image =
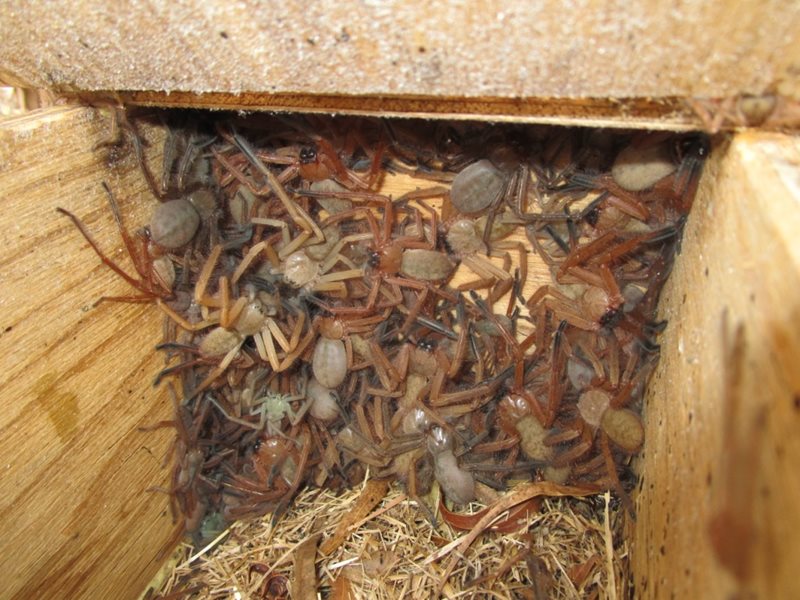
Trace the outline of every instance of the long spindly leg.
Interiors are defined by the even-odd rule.
[[[236,301],[228,310],[228,322],[232,328],[236,324],[239,317],[247,304],[248,300],[246,296],[240,296]]]
[[[219,278],[218,288],[219,292],[220,312],[220,323],[223,328],[227,329],[231,329],[232,325],[232,320],[230,316],[231,300],[230,295],[230,288],[228,284],[228,278],[224,275]]]
[[[605,368],[592,344],[583,337],[581,337],[576,341],[576,346],[580,349],[591,364],[598,380],[602,381],[606,379]],[[594,335],[589,339],[594,340]]]
[[[518,266],[520,270],[520,278],[523,282],[527,281],[528,273],[528,257],[529,249],[525,244],[519,241],[502,241],[493,243],[493,248],[500,250],[516,250],[518,254]]]
[[[279,372],[286,370],[302,355],[306,348],[313,340],[316,336],[316,332],[310,328],[306,335],[290,353],[285,357],[276,371]]]
[[[208,327],[215,325],[219,322],[219,316],[215,314],[208,319],[200,321],[196,323],[192,323],[168,306],[164,301],[159,298],[155,301],[157,306],[166,315],[178,324],[179,326],[188,331],[199,331]]]
[[[620,345],[614,332],[612,330],[606,338],[607,349],[606,354],[606,358],[608,365],[608,376],[610,385],[614,388],[618,387],[620,379]]]
[[[510,291],[514,286],[515,281],[512,277],[507,279],[501,279],[497,281],[490,291],[487,301],[489,305],[493,305]]]
[[[163,378],[167,376],[193,366],[207,362],[201,358],[195,358],[164,369],[157,374],[153,382],[153,386],[158,386]]]
[[[591,450],[592,446],[591,442],[583,440],[568,448],[569,449],[559,453],[552,459],[552,466],[556,468],[561,468],[569,466],[573,464],[585,455]]]
[[[302,231],[292,240],[286,245],[279,249],[278,254],[279,258],[283,260],[303,246],[308,240],[312,238],[311,232],[306,231]],[[323,239],[320,241],[324,241],[324,237]]]
[[[553,286],[546,285],[539,288],[528,300],[528,307],[531,314],[535,314],[541,305],[548,311],[554,314],[558,320],[565,320],[570,324],[580,329],[588,331],[595,331],[601,328],[599,324],[584,317],[576,303]],[[537,332],[543,325],[543,319],[537,326]],[[538,341],[536,349],[540,348]]]
[[[259,430],[263,427],[263,423],[259,422],[255,422],[230,414],[224,407],[213,395],[208,395],[211,401],[223,415],[227,419],[232,422],[239,424],[252,429]]]
[[[349,269],[344,271],[329,272],[322,276],[319,281],[315,286],[315,289],[328,283],[346,281],[344,280],[362,278],[364,275],[364,269]]]
[[[550,378],[548,392],[547,420],[543,424],[545,428],[551,427],[554,421],[564,393],[564,387],[563,382],[566,363],[566,354],[563,350],[563,346],[566,341],[564,331],[567,325],[567,321],[562,321],[553,337]]]
[[[428,295],[428,288],[423,288],[418,294],[414,303],[408,311],[406,318],[400,328],[400,333],[403,337],[407,336],[410,329],[415,322],[423,307]]]
[[[606,250],[610,246],[614,245],[619,239],[617,232],[613,231],[608,231],[599,237],[583,245],[573,249],[561,264],[558,271],[558,277],[565,275],[570,268],[578,266],[585,263],[591,258]]]
[[[223,359],[206,377],[198,386],[187,400],[193,398],[206,389],[219,377],[223,374],[237,356],[244,342],[244,338],[225,355]]]
[[[408,485],[407,490],[407,494],[409,498],[415,501],[420,510],[434,527],[436,526],[436,516],[432,510],[418,494],[417,489],[418,485],[417,478],[417,463],[422,457],[415,455],[409,460],[409,464],[407,476]]]
[[[545,307],[552,312],[555,317],[561,321],[565,321],[578,328],[587,331],[596,331],[601,328],[599,323],[591,320],[583,316],[578,308],[572,303],[564,303],[556,299],[546,298],[544,302]]]
[[[345,321],[345,331],[348,333],[361,333],[374,331],[377,325],[387,320],[391,314],[391,308],[388,308],[379,314],[351,320]]]
[[[306,424],[301,428],[304,441],[302,445],[301,451],[295,467],[295,474],[293,480],[289,486],[289,488],[278,504],[273,514],[272,521],[274,525],[286,509],[292,498],[299,488],[306,474],[306,468],[310,455],[312,444],[311,435]]]
[[[608,435],[603,431],[599,431],[599,445],[605,461],[606,471],[612,487],[622,501],[624,506],[632,516],[636,515],[633,503],[630,497],[624,488],[618,476],[616,464],[614,460],[610,445]]]
[[[468,281],[461,283],[456,287],[456,290],[461,292],[491,288],[492,286],[496,284],[496,279],[492,277],[487,277]]]
[[[372,354],[372,360],[375,371],[385,389],[390,391],[394,391],[400,383],[400,378],[398,372],[386,356],[378,344],[374,339],[370,339],[368,343]]]
[[[195,286],[194,297],[195,301],[199,304],[216,308],[220,308],[220,302],[206,293],[207,287],[214,269],[221,254],[222,250],[222,245],[215,245],[201,270]]]
[[[316,242],[323,242],[325,237],[320,228],[302,207],[292,200],[276,177],[257,156],[252,147],[242,137],[235,133],[230,136],[221,134],[238,147],[251,163],[266,179],[273,193],[277,196],[292,219],[303,231],[308,233],[308,237],[313,237]]]
[[[303,384],[302,388],[298,390],[298,393],[288,398],[287,402],[302,400],[302,403],[295,413],[287,404],[287,415],[292,427],[297,427],[302,421],[313,403],[313,397],[308,397],[305,393],[305,384]]]
[[[374,239],[371,233],[362,233],[360,234],[352,234],[341,238],[330,250],[322,263],[320,271],[324,274],[331,270],[338,261],[343,260],[350,261],[341,255],[341,251],[346,245],[357,242],[366,241]]]
[[[99,247],[80,219],[72,213],[62,208],[58,207],[56,210],[70,218],[74,224],[104,264],[110,268],[118,275],[133,287],[144,294],[152,295],[152,291],[142,284],[142,282],[132,277],[127,273],[105,254]]]
[[[461,369],[466,353],[469,334],[469,325],[466,317],[463,299],[456,306],[457,319],[459,328],[458,335],[458,339],[455,347],[453,359],[448,369],[447,376],[451,379],[455,378]]]
[[[272,335],[269,327],[265,325],[261,330],[253,336],[260,358],[269,363],[273,370],[276,371],[280,371],[280,364],[274,344]]]
[[[300,311],[296,320],[293,326],[289,342],[289,347],[286,352],[292,352],[298,345],[300,341],[304,324],[306,319],[306,314],[304,311]]]
[[[637,196],[615,184],[609,184],[609,190],[611,193],[606,200],[607,204],[616,208],[622,212],[643,222],[647,221],[650,216],[650,212]]]
[[[241,261],[234,272],[231,281],[235,285],[247,269],[266,247],[268,245],[266,241],[261,241],[250,248]]]

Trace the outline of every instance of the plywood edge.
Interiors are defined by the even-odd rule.
[[[529,98],[404,96],[381,95],[369,96],[246,92],[234,94],[221,92],[206,93],[137,91],[99,91],[95,92],[63,92],[58,96],[59,102],[99,106],[122,105],[164,108],[221,110],[243,112],[306,113],[332,115],[449,120],[467,120],[500,123],[517,123],[621,129],[625,130],[706,131],[712,134],[757,127],[761,130],[788,131],[800,130],[800,104],[781,96],[688,99],[675,97],[663,98]],[[749,118],[741,109],[741,105],[773,107],[768,114]]]
[[[646,443],[643,454],[632,560],[637,596],[655,598],[798,597],[800,590],[795,571],[800,561],[800,541],[792,533],[800,528],[800,478],[796,466],[800,458],[800,370],[800,341],[796,333],[800,316],[800,244],[796,235],[800,222],[800,138],[763,132],[738,134],[710,160],[682,243],[682,252],[662,297],[661,316],[670,322],[661,340],[662,356],[646,402]]]
[[[80,94],[80,98],[91,102],[94,98],[115,97],[120,101],[132,105],[253,111],[298,112],[389,117],[486,121],[646,129],[688,130],[702,128],[702,120],[679,98],[651,99],[599,99],[464,97],[442,97],[377,95],[355,96],[344,95],[243,93],[239,94],[175,92],[124,91],[115,93]]]

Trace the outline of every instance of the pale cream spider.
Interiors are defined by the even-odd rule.
[[[227,419],[234,422],[256,430],[264,430],[268,437],[279,436],[289,439],[283,432],[282,424],[285,417],[289,420],[291,427],[298,425],[306,415],[312,403],[312,398],[307,396],[306,392],[307,384],[307,377],[297,377],[298,388],[294,394],[284,394],[270,390],[263,391],[258,397],[252,398],[256,393],[252,386],[255,380],[248,375],[245,389],[239,394],[240,406],[240,412],[246,411],[246,416],[259,417],[257,422],[232,414],[217,399],[210,395],[211,402],[220,410]],[[303,401],[296,411],[292,408],[292,403]]]

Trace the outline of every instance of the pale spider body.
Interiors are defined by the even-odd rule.
[[[231,414],[222,404],[212,397],[212,402],[229,420],[256,430],[264,430],[267,437],[287,437],[283,431],[283,422],[286,417],[293,428],[302,421],[312,402],[306,393],[306,381],[301,377],[298,383],[298,388],[296,394],[285,394],[271,390],[264,390],[254,386],[254,379],[247,378],[246,388],[241,391],[238,397],[239,409],[241,417]],[[300,407],[295,411],[292,407],[292,402],[303,401]],[[246,417],[258,417],[258,421],[254,422]]]
[[[433,427],[427,438],[427,448],[434,460],[434,475],[446,497],[457,504],[467,504],[475,498],[475,481],[473,475],[460,467],[453,450],[453,441],[451,435],[440,427]]]
[[[504,194],[508,179],[505,173],[496,167],[488,159],[482,159],[470,165],[457,174],[453,181],[450,193],[451,202],[459,212],[466,214],[472,214],[481,212],[498,201],[500,197]]]
[[[260,411],[264,418],[268,429],[268,433],[276,434],[280,433],[280,425],[285,416],[295,417],[295,413],[291,406],[292,397],[288,395],[277,393],[268,393],[267,395],[256,400],[255,404],[260,407]]]
[[[282,430],[283,419],[287,417],[292,428],[300,423],[311,405],[311,401],[306,395],[307,380],[301,376],[298,380],[298,388],[295,394],[284,394],[270,390],[252,401],[250,412],[251,416],[259,415],[259,428],[265,428],[266,436],[277,436],[286,437]],[[292,407],[292,402],[303,401],[300,407],[295,411]]]

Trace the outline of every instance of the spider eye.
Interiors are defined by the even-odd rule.
[[[610,309],[600,318],[599,322],[601,326],[605,327],[609,326],[610,327],[614,326],[621,315],[619,309]]]
[[[702,159],[706,158],[710,150],[710,144],[708,138],[703,135],[695,135],[682,139],[678,144],[679,154],[681,159],[689,157],[696,159]]]
[[[417,347],[421,350],[428,352],[432,352],[435,346],[435,344],[432,340],[428,339],[422,339],[417,342]]]
[[[317,159],[317,152],[315,148],[309,147],[305,147],[300,150],[299,157],[301,163],[306,164],[313,162]]]

